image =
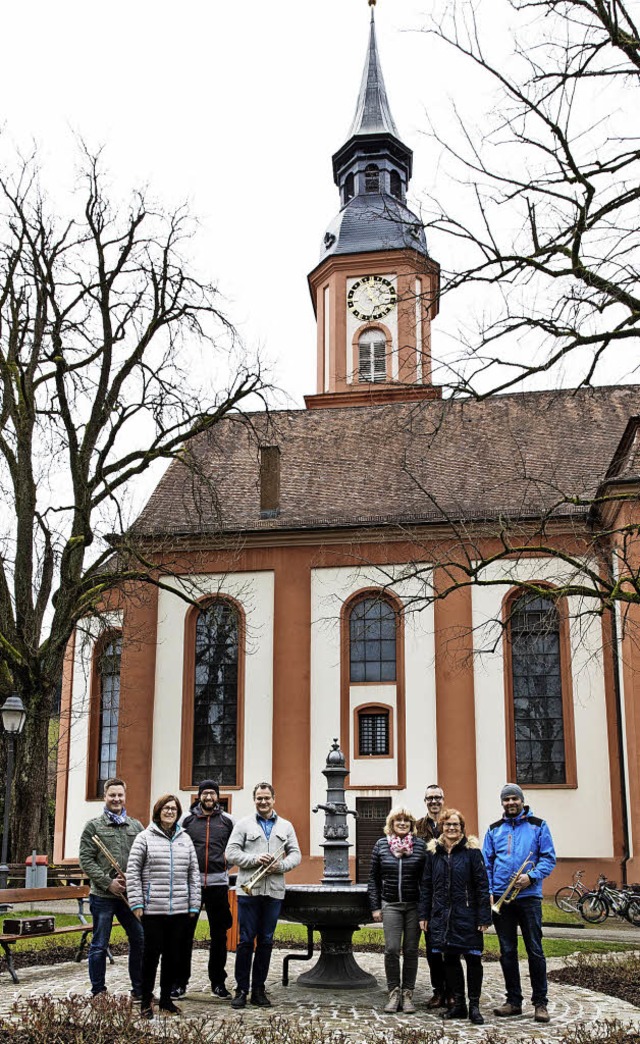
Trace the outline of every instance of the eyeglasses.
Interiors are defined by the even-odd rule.
[[[174,806],[164,806],[162,810],[160,811],[167,813],[175,815],[177,815],[177,808]]]
[[[442,803],[445,799],[441,796],[427,796],[424,800],[428,803]]]
[[[458,822],[452,822],[446,821],[448,822],[443,823],[443,827],[449,829],[461,829],[461,824]]]

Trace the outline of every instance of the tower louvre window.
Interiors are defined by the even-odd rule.
[[[347,203],[354,197],[355,193],[355,183],[354,174],[350,172],[347,176],[344,187],[344,202]]]
[[[380,189],[380,172],[378,167],[374,164],[369,164],[365,169],[365,191],[368,193],[377,193]]]
[[[390,187],[391,195],[397,198],[402,198],[402,181],[400,175],[397,171],[391,171],[390,180]]]
[[[358,375],[359,381],[378,383],[386,381],[386,343],[380,331],[372,331],[362,335],[359,341],[359,358]]]

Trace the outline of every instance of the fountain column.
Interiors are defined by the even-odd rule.
[[[299,922],[320,931],[321,947],[319,959],[311,970],[300,975],[297,982],[306,987],[340,990],[377,987],[375,977],[359,967],[353,953],[352,935],[361,924],[368,923],[371,919],[366,885],[353,885],[349,873],[349,834],[347,816],[358,814],[346,806],[344,783],[348,771],[336,738],[328,755],[323,773],[327,781],[326,803],[315,806],[313,812],[324,811],[324,876],[320,885],[287,885],[282,914],[287,919]]]

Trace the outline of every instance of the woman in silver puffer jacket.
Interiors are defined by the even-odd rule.
[[[141,1014],[147,1018],[153,1018],[152,999],[158,965],[161,961],[159,1009],[167,1014],[180,1015],[180,1010],[173,1002],[170,995],[174,978],[174,966],[176,955],[183,953],[190,917],[198,917],[201,904],[201,889],[199,867],[192,840],[177,822],[182,812],[180,800],[172,793],[159,798],[154,805],[151,825],[135,838],[128,860],[126,875],[128,901],[135,916],[142,920],[144,931]]]

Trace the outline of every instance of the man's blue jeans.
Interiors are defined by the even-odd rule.
[[[547,983],[546,962],[542,945],[542,904],[540,898],[533,897],[526,899],[518,899],[501,907],[501,912],[492,918],[498,936],[500,947],[500,961],[505,981],[507,1002],[518,1007],[522,1006],[523,998],[518,959],[517,929],[520,928],[527,953],[532,992],[532,1002],[534,1006],[547,1005]]]
[[[252,991],[264,987],[268,974],[272,949],[273,937],[282,905],[282,900],[264,896],[254,896],[238,895],[239,941],[236,954],[235,975],[238,989],[248,993],[251,980]],[[253,948],[256,939],[255,955]]]
[[[126,932],[129,944],[129,974],[133,991],[137,994],[141,993],[142,981],[142,960],[144,936],[141,923],[134,915],[125,901],[121,899],[90,895],[89,904],[93,919],[92,941],[88,953],[88,967],[93,995],[104,992],[106,988],[105,981],[107,954],[114,915]]]

